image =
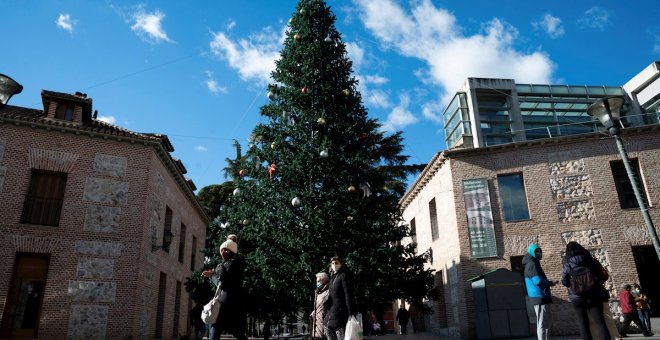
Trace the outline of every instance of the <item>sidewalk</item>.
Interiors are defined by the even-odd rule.
[[[458,340],[459,338],[448,337],[435,335],[431,333],[415,333],[417,334],[397,335],[392,334],[383,336],[369,337],[365,337],[364,340]],[[660,340],[660,334],[656,333],[653,337],[645,337],[641,334],[629,334],[626,339],[651,339]],[[580,340],[580,336],[576,335],[575,336],[557,337],[551,337],[551,339],[556,340]],[[529,340],[536,340],[536,337],[530,337],[526,338],[518,338],[516,339]]]

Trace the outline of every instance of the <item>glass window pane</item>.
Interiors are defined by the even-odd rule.
[[[529,218],[529,213],[525,189],[524,182],[522,174],[513,174],[511,175],[506,175],[498,176],[498,186],[503,209],[503,213],[505,221],[525,220]]]
[[[623,95],[623,91],[621,87],[605,87],[605,91],[607,95]]]
[[[533,91],[531,85],[525,84],[517,84],[516,87],[518,92],[528,93]]]
[[[588,86],[588,93],[591,95],[605,95],[605,91],[603,87],[601,86]]]
[[[587,93],[586,88],[585,86],[570,86],[569,89],[570,93],[581,94],[585,94]]]
[[[552,85],[552,92],[555,94],[565,94],[569,93],[568,87],[564,85]]]

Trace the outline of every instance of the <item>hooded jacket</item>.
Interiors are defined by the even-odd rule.
[[[522,263],[524,267],[525,281],[527,292],[528,295],[532,304],[544,304],[552,302],[552,298],[550,288],[551,283],[547,278],[540,264],[539,260],[535,255],[535,250],[540,248],[537,244],[533,243],[528,248],[527,253],[524,257]]]

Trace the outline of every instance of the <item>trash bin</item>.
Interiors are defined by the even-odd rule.
[[[524,288],[524,279],[522,274],[501,268],[470,279],[475,307],[477,337],[481,339],[527,337],[530,335]]]

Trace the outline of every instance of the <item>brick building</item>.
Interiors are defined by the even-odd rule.
[[[473,287],[468,280],[500,268],[522,272],[522,258],[529,244],[537,241],[544,250],[542,265],[550,280],[560,280],[565,246],[569,241],[577,241],[591,251],[609,271],[610,309],[620,315],[617,293],[623,284],[639,282],[653,300],[660,301],[660,266],[615,143],[585,111],[590,103],[609,94],[625,98],[621,121],[623,140],[644,192],[657,230],[660,216],[656,206],[660,201],[660,180],[656,174],[660,171],[660,117],[657,109],[660,102],[660,63],[654,62],[622,87],[517,84],[511,79],[469,78],[444,112],[447,150],[437,153],[400,201],[404,220],[410,226],[418,252],[432,254],[431,267],[436,270],[436,284],[440,292],[440,300],[432,306],[435,313],[427,317],[426,326],[436,331],[464,338],[478,336],[478,313],[484,313],[484,305],[477,306]],[[579,333],[573,311],[568,302],[567,290],[562,285],[552,288],[555,300],[551,307],[553,314],[552,335]],[[493,313],[502,319],[490,321],[496,327],[504,325],[513,314]],[[529,322],[535,322],[534,311],[528,307]]]
[[[0,107],[0,268],[0,337],[52,339],[121,339],[176,338],[189,332],[189,313],[191,301],[183,286],[186,277],[203,265],[203,258],[199,251],[204,245],[208,219],[194,195],[194,184],[183,176],[186,172],[182,162],[169,155],[174,149],[165,135],[132,132],[97,120],[92,109],[92,99],[81,93],[73,95],[42,90],[43,110],[11,106]]]

